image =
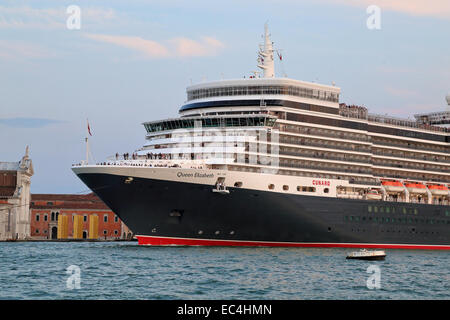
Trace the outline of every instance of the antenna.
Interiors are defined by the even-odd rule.
[[[259,45],[260,49],[258,53],[258,67],[263,70],[263,78],[271,78],[275,77],[274,70],[273,47],[270,38],[267,21],[265,24],[264,45]]]

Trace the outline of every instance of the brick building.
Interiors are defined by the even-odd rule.
[[[30,206],[31,212],[31,239],[38,239],[77,238],[76,233],[78,218],[82,221],[79,225],[81,229],[79,233],[81,238],[86,239],[90,238],[111,240],[116,239],[131,239],[132,233],[124,223],[94,194],[90,193],[85,195],[59,194],[32,194]],[[65,224],[66,233],[58,232],[58,228],[62,228],[63,220]],[[59,218],[66,215],[67,219]]]

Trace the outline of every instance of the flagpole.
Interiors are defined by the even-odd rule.
[[[86,144],[86,165],[88,165],[88,155],[89,151],[87,150],[89,150],[88,143],[88,137],[85,138]]]
[[[88,165],[89,151],[89,144],[88,139],[89,131],[89,127],[88,118],[87,120],[87,129],[85,141],[86,141],[86,165]]]

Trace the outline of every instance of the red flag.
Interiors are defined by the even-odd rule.
[[[89,135],[92,136],[90,129],[89,123],[87,120],[87,127]]]
[[[277,51],[277,53],[279,57],[280,61],[282,61],[282,57],[281,53],[278,53]]]

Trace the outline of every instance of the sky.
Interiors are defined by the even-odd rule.
[[[256,67],[258,44],[262,42],[264,23],[268,23],[274,46],[283,54],[283,62],[275,62],[276,76],[285,74],[290,78],[327,84],[335,83],[341,90],[341,102],[365,105],[371,113],[384,114],[407,118],[416,113],[444,110],[445,95],[450,93],[450,0],[301,0],[255,1],[83,0],[1,0],[0,7],[0,161],[19,161],[28,144],[35,172],[31,185],[31,193],[86,193],[89,189],[71,172],[71,165],[85,158],[86,123],[88,118],[92,134],[90,143],[93,158],[98,162],[116,153],[132,152],[144,144],[145,132],[142,122],[179,116],[177,111],[186,99],[186,87],[199,82],[248,76]],[[375,4],[380,10],[379,29],[369,29],[366,22],[374,13],[366,8]],[[73,28],[72,10],[67,11],[73,4],[80,9],[80,28]]]

